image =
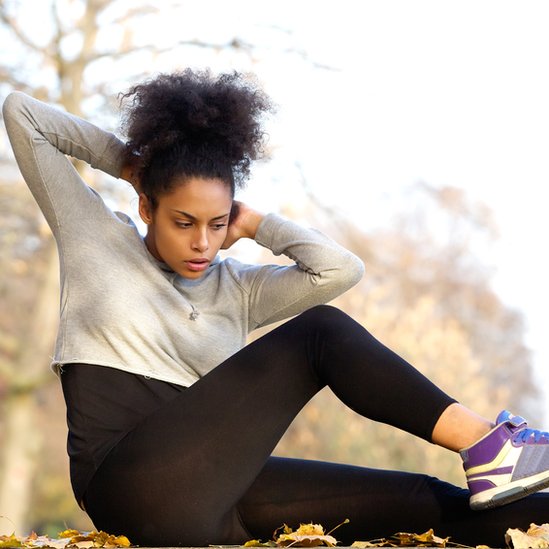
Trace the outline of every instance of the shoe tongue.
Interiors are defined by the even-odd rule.
[[[514,427],[526,426],[527,424],[526,420],[523,417],[514,415],[510,412],[504,409],[498,416],[496,420],[496,425],[504,423],[508,423]]]
[[[498,416],[497,415],[496,424],[498,425],[507,421],[514,415],[512,413],[507,410],[502,410]]]

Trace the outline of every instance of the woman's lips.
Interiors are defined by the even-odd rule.
[[[199,259],[188,260],[184,262],[190,270],[195,271],[201,271],[205,270],[208,266],[210,262],[208,259],[204,259],[199,258]]]

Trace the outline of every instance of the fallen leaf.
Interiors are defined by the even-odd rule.
[[[277,545],[285,547],[314,547],[322,545],[326,545],[332,547],[336,545],[337,541],[333,536],[327,535],[300,535],[294,533],[290,534],[282,534],[276,541]]]
[[[77,530],[73,529],[68,529],[58,533],[58,537],[61,538],[71,538],[73,537],[81,534],[81,532]]]
[[[367,541],[356,541],[350,546],[358,549],[362,549],[372,547],[439,547],[443,548],[452,546],[467,547],[462,545],[449,543],[449,537],[442,538],[435,535],[433,529],[431,529],[422,534],[408,533],[401,532],[393,535],[388,538],[383,538]]]
[[[30,539],[23,540],[23,546],[31,548],[41,548],[64,549],[67,545],[67,539],[54,539],[47,536],[37,536]]]
[[[300,524],[299,528],[294,532],[285,524],[283,528],[283,533],[278,536],[275,540],[276,544],[280,546],[290,547],[314,547],[322,545],[326,545],[332,547],[338,543],[336,539],[332,536],[324,533],[324,528],[319,524],[307,523],[309,524]]]
[[[262,542],[259,540],[248,540],[244,545],[244,547],[277,547],[276,543],[273,541],[266,542]]]
[[[76,531],[66,531],[63,533],[77,533],[71,537],[67,545],[75,546],[81,548],[103,547],[108,548],[122,547],[125,548],[130,547],[131,543],[127,537],[122,535],[116,536],[107,533],[103,531],[98,532],[94,531],[87,533],[83,533]]]
[[[549,524],[537,525],[532,523],[527,531],[527,532],[517,529],[509,528],[506,533],[505,538],[507,545],[516,549],[545,549],[549,548]]]
[[[422,534],[397,533],[392,537],[398,540],[400,546],[408,546],[423,547],[427,546],[432,547],[446,547],[449,538],[441,538],[435,535],[433,529],[429,529],[428,531]]]
[[[535,525],[537,524],[532,523],[528,529],[527,534],[531,536],[538,537],[549,540],[549,524]]]
[[[9,536],[4,536],[0,535],[0,547],[3,548],[17,547],[21,547],[22,545],[21,541],[14,535],[16,534],[12,534]]]

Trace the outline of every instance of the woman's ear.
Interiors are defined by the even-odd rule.
[[[139,196],[139,209],[138,207],[139,214],[143,222],[148,225],[152,223],[153,219],[152,212],[152,208],[149,200],[143,192]]]

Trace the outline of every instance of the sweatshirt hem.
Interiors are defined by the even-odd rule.
[[[92,360],[85,358],[70,358],[72,359],[57,360],[51,361],[50,368],[58,378],[62,373],[62,368],[71,364],[88,364],[92,365],[112,368],[132,374],[137,375],[156,380],[174,384],[183,387],[188,387],[200,379],[199,375],[194,381],[185,382],[179,378],[162,375],[142,369],[128,367],[122,364],[118,364],[105,361]]]

